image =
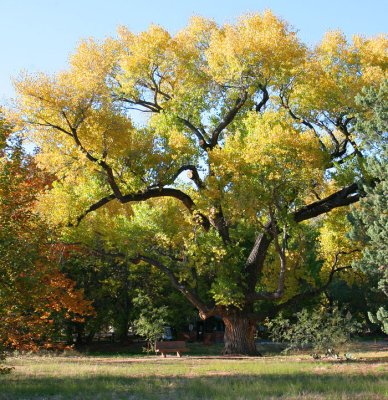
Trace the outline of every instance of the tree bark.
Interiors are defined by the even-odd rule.
[[[243,315],[234,314],[232,315],[223,316],[223,321],[225,325],[224,344],[224,354],[234,354],[255,356],[260,355],[257,351],[255,341],[256,325],[257,321],[243,316]]]

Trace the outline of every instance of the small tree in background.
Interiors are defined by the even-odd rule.
[[[134,321],[135,330],[137,334],[143,337],[147,340],[147,347],[144,349],[147,353],[155,351],[155,342],[163,336],[166,324],[168,326],[169,314],[168,307],[164,306],[159,307],[155,307],[148,296],[141,294],[133,301],[136,306],[142,308],[138,319]]]

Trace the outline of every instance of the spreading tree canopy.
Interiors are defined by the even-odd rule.
[[[355,250],[346,239],[343,207],[359,201],[358,181],[362,179],[366,157],[355,117],[361,106],[354,99],[364,86],[374,87],[384,79],[388,62],[386,37],[365,38],[357,35],[350,42],[340,31],[329,32],[314,49],[307,48],[288,24],[269,12],[241,17],[235,24],[216,25],[215,21],[194,17],[186,28],[173,35],[153,24],[147,31],[137,34],[121,27],[117,39],[110,38],[100,43],[91,39],[82,42],[70,60],[70,68],[53,76],[43,74],[22,76],[17,82],[19,115],[31,138],[40,147],[36,159],[40,167],[56,176],[56,181],[40,198],[40,209],[53,224],[61,224],[71,230],[82,230],[86,238],[90,229],[97,229],[111,246],[119,248],[132,263],[147,263],[167,274],[172,284],[197,308],[202,318],[220,314],[226,325],[225,352],[254,354],[254,337],[257,321],[264,317],[267,303],[286,304],[308,294],[317,293],[328,284],[337,270],[345,271]],[[316,254],[330,255],[330,261],[313,268],[309,250],[315,246]]]

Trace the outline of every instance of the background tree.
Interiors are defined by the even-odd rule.
[[[139,290],[147,299],[149,307],[156,309],[168,306],[170,316],[169,325],[180,331],[188,323],[187,319],[192,313],[192,306],[185,301],[179,294],[172,290],[168,279],[164,274],[148,265],[136,266],[126,259],[126,255],[118,251],[113,244],[103,242],[101,236],[93,230],[85,231],[85,224],[77,230],[71,230],[71,234],[61,236],[63,252],[61,270],[70,278],[76,282],[77,288],[83,288],[85,297],[93,303],[94,314],[81,321],[68,321],[68,329],[69,341],[73,341],[73,334],[77,335],[77,344],[90,344],[95,336],[101,332],[114,330],[114,340],[124,344],[128,342],[128,330],[134,327],[134,321],[139,319],[142,310],[140,304],[134,300],[139,297]]]
[[[377,282],[378,289],[385,295],[375,317],[377,301],[370,305],[371,309],[370,317],[373,322],[380,322],[384,331],[388,334],[388,318],[387,311],[384,306],[388,292],[388,267],[386,257],[388,250],[388,216],[386,211],[388,207],[388,149],[387,145],[388,119],[388,80],[386,80],[378,87],[365,88],[356,99],[362,108],[358,116],[357,127],[362,133],[362,139],[371,156],[366,168],[369,178],[363,186],[366,195],[352,214],[352,221],[354,225],[352,237],[364,243],[362,258],[356,262],[355,266],[361,270],[373,281]]]
[[[0,113],[0,283],[0,344],[18,349],[34,350],[40,347],[54,347],[55,337],[60,331],[64,319],[81,320],[84,315],[92,314],[92,307],[83,297],[82,291],[77,290],[74,283],[59,271],[58,255],[50,245],[51,234],[44,223],[33,211],[37,193],[47,184],[47,176],[37,168],[32,158],[25,154],[19,137],[12,134],[11,128]]]
[[[148,353],[155,350],[156,341],[161,339],[165,331],[165,327],[169,324],[170,317],[168,308],[165,306],[157,307],[153,307],[152,300],[147,296],[141,293],[134,299],[135,305],[140,308],[140,313],[139,318],[134,321],[134,326],[137,334],[147,339],[147,346],[145,349]]]
[[[355,116],[360,109],[354,98],[364,85],[377,86],[386,74],[386,37],[368,39],[356,36],[350,44],[340,32],[330,32],[315,49],[308,49],[289,26],[269,12],[241,17],[236,24],[219,26],[209,19],[193,18],[187,27],[173,36],[159,26],[151,26],[148,31],[136,35],[121,27],[118,38],[98,43],[92,40],[82,42],[70,62],[70,69],[51,77],[43,74],[23,77],[16,85],[19,95],[19,113],[32,138],[41,148],[35,160],[57,179],[40,200],[40,207],[52,224],[82,225],[85,218],[99,225],[99,230],[136,264],[148,264],[165,273],[172,283],[198,310],[202,319],[219,314],[225,322],[225,353],[255,354],[254,336],[257,322],[264,317],[268,304],[279,303],[286,304],[319,293],[326,288],[337,271],[344,271],[356,249],[333,249],[332,264],[326,263],[326,282],[308,271],[308,239],[316,218],[359,200],[358,182],[363,177],[365,153],[362,149]],[[149,116],[141,122],[134,117],[139,111]]]

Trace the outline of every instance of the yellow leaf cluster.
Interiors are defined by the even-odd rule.
[[[388,56],[388,41],[386,36],[381,35],[374,38],[365,39],[355,35],[351,44],[341,31],[331,31],[326,34],[323,39],[302,65],[294,87],[293,96],[296,106],[300,115],[311,116],[311,113],[318,113],[324,111],[334,116],[347,113],[349,109],[358,110],[354,100],[363,87],[372,84],[377,85],[387,76]]]
[[[329,214],[325,216],[322,227],[320,228],[319,245],[319,256],[324,262],[320,274],[322,281],[326,282],[333,268],[350,267],[352,263],[360,257],[360,252],[357,247],[357,243],[349,239],[347,235],[351,229],[351,225],[346,216],[348,212],[340,208],[334,210]],[[351,284],[357,279],[356,275],[350,268],[341,272],[341,277]]]
[[[286,77],[291,76],[296,67],[304,59],[305,49],[296,36],[295,32],[291,31],[286,23],[278,18],[271,11],[267,11],[262,14],[247,15],[239,19],[236,25],[227,24],[213,34],[207,54],[209,65],[210,74],[219,82],[239,85],[244,82],[258,81],[262,84],[272,81],[284,82]]]
[[[317,139],[310,131],[298,131],[288,119],[280,119],[278,114],[268,112],[262,116],[253,113],[249,114],[244,122],[246,128],[226,138],[224,147],[213,150],[210,156],[212,169],[215,173],[207,180],[209,196],[214,198],[221,191],[231,212],[236,212],[237,216],[244,212],[249,212],[254,219],[260,210],[267,209],[270,204],[286,204],[296,198],[304,199],[310,192],[312,188],[323,184],[323,177],[325,162],[325,156],[320,149]]]

